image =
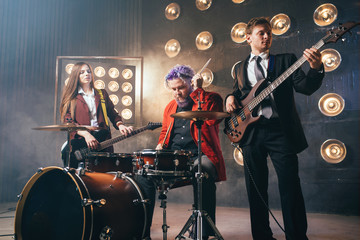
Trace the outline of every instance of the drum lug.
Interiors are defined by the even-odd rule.
[[[37,171],[37,173],[42,173],[43,172],[43,168],[39,168]]]
[[[17,195],[18,201],[21,201],[23,197],[23,194],[19,194]]]
[[[145,204],[149,204],[150,202],[150,200],[148,199],[141,200],[139,199],[134,199],[133,201],[134,205]]]
[[[91,199],[84,198],[82,202],[82,206],[84,207],[92,205],[94,205],[98,207],[101,207],[105,205],[106,204],[106,200],[105,199],[95,200],[95,201]]]

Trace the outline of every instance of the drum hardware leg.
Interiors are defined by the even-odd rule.
[[[163,233],[163,240],[167,240],[167,230],[171,227],[167,225],[166,218],[166,206],[167,200],[166,202],[167,197],[165,191],[164,191],[160,193],[158,197],[161,201],[160,208],[163,208],[163,223],[162,227]]]
[[[106,200],[104,199],[95,200],[95,201],[91,199],[84,198],[82,202],[82,206],[84,207],[92,205],[94,205],[98,207],[102,207],[103,206],[106,204]]]
[[[213,222],[206,212],[202,208],[202,179],[203,177],[201,161],[202,160],[201,139],[201,128],[204,122],[205,121],[201,119],[196,119],[195,124],[198,130],[198,139],[197,143],[198,147],[198,167],[197,172],[195,176],[197,180],[197,202],[196,207],[189,219],[179,234],[175,239],[182,239],[178,237],[183,237],[183,235],[191,225],[196,226],[196,237],[193,239],[202,240],[203,235],[202,231],[203,225],[203,216],[205,217],[204,220],[206,220],[214,232],[217,239],[223,240],[223,239]],[[200,91],[199,93],[198,110],[201,110]]]

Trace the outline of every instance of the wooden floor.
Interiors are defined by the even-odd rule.
[[[320,214],[308,213],[308,236],[310,240],[360,240],[360,216],[347,216],[327,214]],[[223,238],[227,240],[251,240],[249,216],[249,210],[242,208],[217,207],[216,220],[216,226]],[[166,214],[167,223],[170,227],[166,235],[168,239],[174,239],[180,232],[192,213],[190,204],[183,204],[167,203]],[[14,231],[14,219],[16,203],[4,203],[0,205],[0,240],[9,240],[13,239],[11,235]],[[164,239],[162,230],[163,218],[163,210],[160,206],[160,201],[157,201],[153,221],[151,236],[153,240],[160,240]],[[271,220],[274,237],[279,240],[285,240],[284,235],[278,226]],[[276,218],[282,225],[281,213],[278,211],[273,211]]]

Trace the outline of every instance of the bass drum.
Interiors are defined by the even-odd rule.
[[[141,239],[144,234],[146,223],[146,208],[143,195],[137,183],[126,175],[117,176],[117,173],[77,172],[73,169],[69,170],[57,167],[47,167],[38,171],[28,182],[20,195],[15,214],[15,239],[20,240],[81,240],[95,239],[106,240]]]

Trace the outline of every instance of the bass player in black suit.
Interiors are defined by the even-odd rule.
[[[269,223],[268,196],[267,190],[268,186],[268,175],[267,156],[270,156],[278,178],[280,197],[286,236],[286,240],[301,240],[308,239],[306,235],[307,227],[306,211],[298,174],[298,160],[297,153],[301,152],[308,146],[300,120],[295,106],[294,91],[307,95],[310,95],[320,88],[324,74],[324,70],[320,53],[315,47],[303,51],[304,62],[308,61],[311,67],[306,75],[300,68],[296,68],[290,76],[286,76],[281,84],[261,101],[258,108],[253,110],[253,114],[262,116],[257,120],[249,125],[239,144],[242,149],[245,165],[245,175],[250,211],[252,235],[254,240],[265,240],[274,239]],[[294,64],[298,60],[294,54],[283,54],[273,55],[269,53],[272,41],[272,31],[271,26],[267,18],[259,17],[250,20],[246,28],[246,39],[251,48],[251,54],[243,61],[235,65],[232,72],[234,79],[234,86],[232,94],[228,95],[225,102],[227,112],[232,113],[242,108],[242,104],[247,97],[252,95],[252,89],[257,87],[256,83],[261,79],[271,83]],[[241,135],[237,132],[236,136]]]

